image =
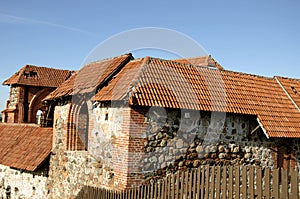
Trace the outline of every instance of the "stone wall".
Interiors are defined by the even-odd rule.
[[[277,167],[278,146],[287,140],[277,139],[267,139],[262,130],[258,126],[255,116],[183,110],[172,110],[156,107],[147,108],[127,107],[102,103],[89,107],[89,118],[88,151],[68,151],[66,145],[70,128],[69,115],[73,106],[69,104],[57,106],[55,110],[54,125],[53,153],[51,157],[49,179],[47,186],[49,193],[48,198],[66,198],[75,196],[83,185],[98,186],[114,189],[121,189],[128,188],[160,178],[166,174],[203,165],[254,165],[272,168]],[[295,159],[299,162],[300,152],[299,141],[294,140]]]
[[[140,138],[146,137],[143,142],[144,146],[144,153],[140,155],[140,172],[144,182],[155,179],[178,170],[190,168],[208,164],[211,165],[254,165],[273,168],[275,155],[273,149],[276,145],[276,140],[268,140],[259,129],[251,135],[249,134],[258,126],[255,117],[231,114],[181,110],[167,110],[163,108],[153,107],[146,111],[145,120],[148,124],[146,131],[146,135],[141,134]]]
[[[46,198],[47,194],[47,177],[44,175],[37,175],[36,173],[28,172],[23,172],[19,170],[9,168],[9,167],[2,165],[0,165],[0,198],[6,198],[7,195],[10,194],[11,198],[20,199],[26,198],[37,199]],[[6,188],[10,187],[10,190]]]
[[[71,107],[69,103],[65,105],[58,106],[55,108],[54,125],[54,135],[53,152],[51,156],[49,177],[48,184],[49,193],[48,198],[68,198],[76,196],[76,195],[84,185],[103,187],[110,188],[114,187],[114,176],[111,158],[111,138],[113,134],[105,135],[100,131],[107,128],[111,130],[111,126],[104,123],[104,126],[98,126],[96,122],[91,118],[90,125],[95,124],[95,126],[89,136],[88,151],[67,151],[66,143],[68,135],[69,117],[68,117]],[[107,120],[107,124],[111,121]],[[101,113],[105,110],[100,110]],[[102,118],[98,118],[97,119],[102,120]]]

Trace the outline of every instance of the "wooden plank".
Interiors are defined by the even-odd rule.
[[[189,174],[187,170],[185,173],[184,185],[185,189],[184,191],[185,199],[188,197],[188,188],[189,178]]]
[[[227,197],[227,167],[225,166],[223,166],[222,177],[222,181],[221,188],[222,196],[221,194],[222,199],[226,199]]]
[[[248,177],[247,172],[247,168],[248,167],[244,166],[242,168],[242,177],[241,175],[242,179],[242,191],[241,189],[242,195],[242,199],[247,199],[247,181]]]
[[[203,199],[205,195],[204,196],[205,190],[205,167],[202,166],[201,169],[201,187],[200,185],[201,191],[200,198]]]
[[[188,190],[188,198],[191,199],[192,197],[192,188],[193,182],[192,184],[193,180],[193,172],[191,169],[189,172],[189,176],[188,185],[189,183]]]
[[[278,199],[279,197],[279,169],[274,169],[272,172],[272,195],[271,195],[274,199]]]
[[[166,195],[165,190],[165,179],[163,179],[162,182],[162,189],[161,196],[162,194],[162,199],[166,199],[166,197],[165,193]]]
[[[235,199],[240,199],[240,167],[236,166],[235,169],[235,190],[234,188],[235,192]]]
[[[258,199],[262,198],[262,168],[258,167],[256,167],[256,192],[257,198],[260,198]]]
[[[175,176],[173,173],[171,180],[172,187],[171,198],[175,198]]]
[[[160,179],[157,183],[157,188],[158,186],[157,191],[157,198],[160,199],[161,197],[161,184],[162,186],[161,181]]]
[[[264,179],[264,188],[263,193],[265,194],[263,194],[265,198],[270,198],[270,170],[269,168],[265,168]]]
[[[197,178],[198,170],[197,169],[193,169],[193,191],[192,189],[193,193],[192,198],[196,198],[197,197],[196,193],[197,185],[197,181],[198,183]]]
[[[157,182],[155,183],[154,184],[154,191],[153,198],[156,199],[157,197],[157,190],[158,186]]]
[[[172,189],[171,180],[171,176],[170,174],[167,178],[168,182],[167,187],[167,198],[170,198],[171,194],[171,187]]]
[[[251,166],[249,168],[249,191],[250,197],[251,199],[254,198],[255,193],[254,192],[254,168],[255,167]]]
[[[229,174],[228,187],[228,198],[231,199],[233,198],[233,168],[231,165],[229,168],[229,172],[228,170]]]
[[[291,179],[291,191],[290,198],[297,199],[299,198],[299,191],[298,182],[299,178],[298,173],[298,169],[294,169],[290,171]]]
[[[281,199],[287,199],[288,197],[288,171],[284,169],[281,169],[281,183],[282,189],[280,193],[281,193],[280,195]]]
[[[196,178],[197,182],[195,186],[196,188],[196,194],[198,194],[194,197],[199,198],[201,197],[200,191],[201,193],[201,167],[198,167],[197,170],[197,174]]]
[[[215,195],[215,166],[212,166],[211,170],[211,174],[210,189],[210,199],[214,199]]]
[[[183,199],[184,197],[184,186],[185,172],[181,171],[183,172],[179,172],[181,173],[180,184],[180,199]]]
[[[177,172],[176,175],[176,187],[175,194],[175,198],[179,198],[180,192],[180,186],[179,188],[180,182],[180,172]]]
[[[215,185],[216,199],[220,199],[221,189],[221,170],[220,166],[217,166],[216,169],[216,174]]]
[[[211,167],[207,166],[205,168],[205,185],[204,194],[204,198],[207,199],[209,198],[209,188],[210,174],[210,168]]]

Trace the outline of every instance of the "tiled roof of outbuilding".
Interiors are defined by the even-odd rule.
[[[110,77],[110,75],[114,74],[124,66],[128,62],[133,58],[131,54],[126,54],[121,56],[107,59],[91,63],[86,65],[81,69],[67,81],[65,82],[59,87],[54,91],[47,96],[45,100],[48,100],[60,97],[73,95],[76,94],[83,94],[87,93],[94,92],[97,87],[104,82],[106,82]]]
[[[204,67],[197,67],[172,61],[157,59],[148,57],[144,59],[136,60],[130,62],[104,87],[95,95],[94,100],[102,101],[119,100],[129,100],[130,105],[147,106],[160,106],[168,108],[195,109],[193,110],[215,111],[244,114],[256,115],[266,131],[268,137],[283,137],[300,138],[300,113],[289,98],[284,92],[275,79],[240,73],[222,70],[215,70]]]
[[[31,171],[34,171],[49,157],[52,147],[53,128],[42,128],[36,125],[30,124],[8,124],[4,123],[0,125],[0,164],[20,169]]]
[[[15,84],[22,85],[39,86],[56,88],[57,87],[65,81],[70,75],[71,71],[67,70],[63,70],[51,68],[35,66],[31,65],[26,65],[23,67],[17,72],[8,79],[3,82],[4,85],[10,85]]]

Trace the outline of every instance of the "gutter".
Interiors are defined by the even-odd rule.
[[[263,126],[258,117],[257,120],[257,121],[259,125],[263,131],[267,138],[268,139],[269,139],[269,135],[268,135],[266,130]]]

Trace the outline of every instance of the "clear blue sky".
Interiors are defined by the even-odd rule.
[[[220,1],[156,1],[68,1],[27,1],[1,0],[0,5],[0,77],[1,83],[26,64],[32,64],[67,69],[79,69],[84,60],[91,50],[101,42],[115,34],[135,28],[152,27],[157,27],[173,29],[187,35],[195,40],[225,68],[231,70],[267,76],[279,75],[300,78],[299,62],[300,48],[300,2],[296,0],[276,1]],[[0,86],[0,109],[4,110],[9,91],[7,86]]]

